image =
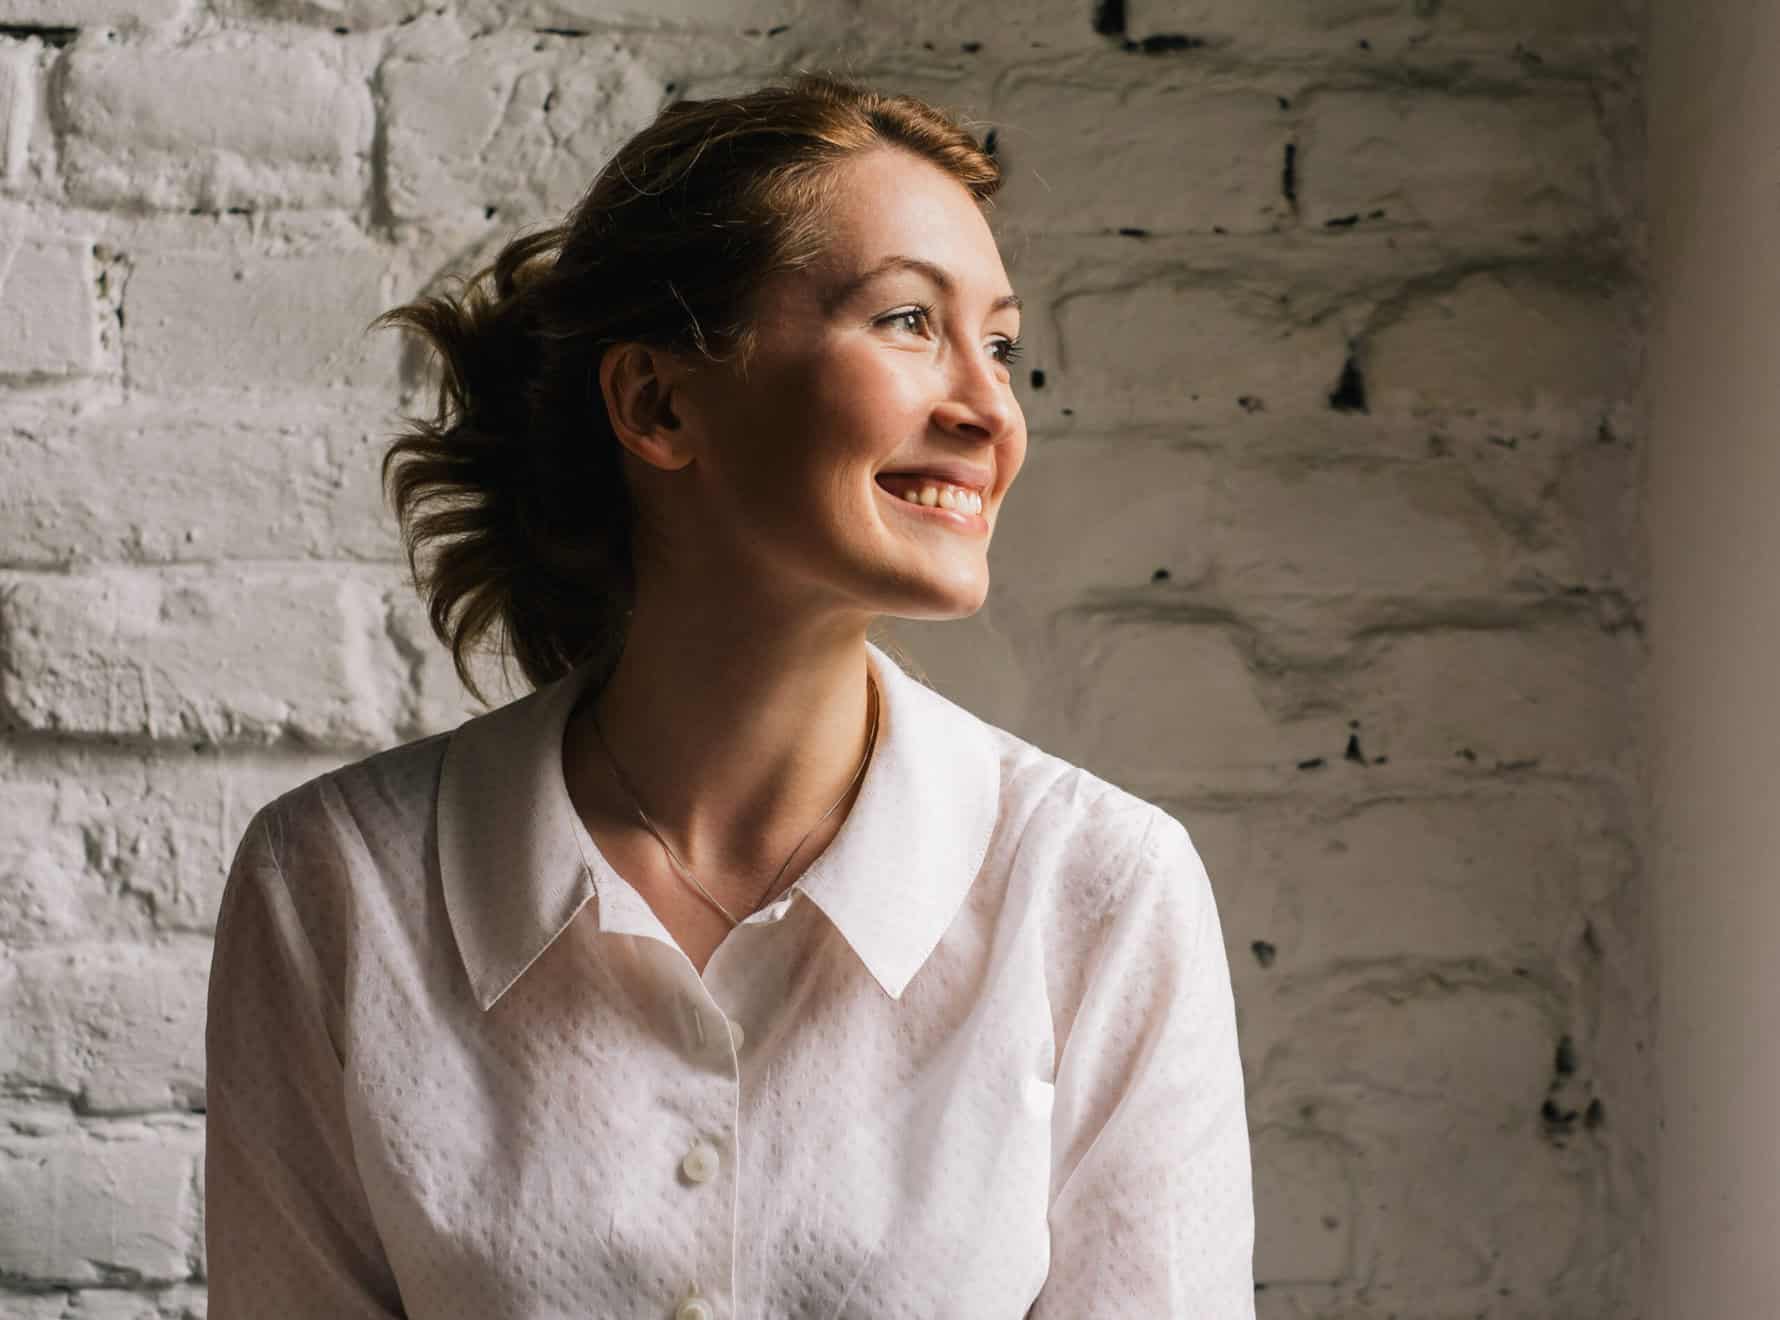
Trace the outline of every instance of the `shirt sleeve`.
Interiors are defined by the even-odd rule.
[[[403,1316],[399,1294],[356,1171],[343,1102],[343,1067],[331,1023],[337,1022],[316,955],[295,909],[278,857],[279,819],[272,804],[258,811],[236,851],[219,906],[207,999],[204,1215],[210,1320],[385,1320]]]
[[[1210,1320],[1252,1320],[1254,1218],[1246,1108],[1231,983],[1217,911],[1207,872],[1184,827],[1158,808],[1139,849],[1135,882],[1092,939],[1083,997],[1061,1047],[1054,1090],[1050,1273],[1027,1315],[1032,1320],[1109,1316],[1162,1316]]]

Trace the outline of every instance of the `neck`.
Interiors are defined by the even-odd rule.
[[[843,822],[859,787],[854,781],[867,748],[871,716],[863,620],[844,627],[763,627],[757,615],[709,624],[710,612],[646,613],[639,602],[620,658],[607,683],[582,701],[565,736],[565,769],[575,801],[594,803],[610,818],[641,830],[625,781],[683,865],[724,903],[752,901],[796,847],[785,881],[815,859]],[[596,715],[611,757],[602,749],[590,715]],[[613,758],[623,770],[624,781],[613,774]]]

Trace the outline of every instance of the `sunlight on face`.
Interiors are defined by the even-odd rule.
[[[840,166],[828,246],[816,266],[769,280],[757,299],[758,349],[746,380],[724,375],[699,388],[694,404],[707,441],[700,454],[702,509],[756,572],[832,603],[910,618],[955,618],[980,609],[989,585],[987,551],[1002,502],[1025,457],[1027,429],[1010,380],[1021,316],[989,225],[968,191],[938,168],[902,150],[885,149]],[[879,475],[946,465],[960,465],[983,476],[981,516],[943,515],[908,507],[878,482]]]

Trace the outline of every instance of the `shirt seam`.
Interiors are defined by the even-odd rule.
[[[292,938],[300,943],[292,952],[300,964],[300,973],[319,1000],[317,1007],[322,1011],[324,1028],[335,1056],[344,1069],[347,1060],[336,1024],[344,1025],[343,1007],[333,995],[284,869],[280,848],[287,827],[282,811],[273,805],[261,815],[260,830],[266,841],[266,849],[293,923]],[[280,825],[275,838],[271,827],[274,820]]]
[[[1131,891],[1124,898],[1128,903],[1140,888],[1139,883],[1158,870],[1159,849],[1151,843],[1158,838],[1158,831],[1164,818],[1185,831],[1174,818],[1151,803],[1144,832],[1130,855],[1134,860],[1128,874],[1134,878]],[[1048,1222],[1084,1164],[1088,1162],[1104,1134],[1104,1130],[1097,1132],[1078,1158],[1076,1168],[1071,1170],[1070,1176],[1048,1199],[1046,1214]],[[1187,951],[1183,980],[1190,988],[1199,967],[1200,919],[1196,914],[1192,924],[1191,948]],[[1072,1023],[1070,1038],[1072,1042],[1079,1022],[1079,1005],[1078,1020]],[[1083,982],[1083,998],[1088,994],[1089,982]],[[1060,1051],[1057,1057],[1059,1078],[1062,1060]]]

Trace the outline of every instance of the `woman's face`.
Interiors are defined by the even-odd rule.
[[[695,536],[703,556],[725,556],[725,579],[744,591],[770,595],[759,604],[799,609],[824,605],[911,618],[948,618],[979,610],[990,582],[986,554],[1005,496],[1025,457],[1027,429],[1011,386],[1010,345],[1019,334],[1020,316],[990,228],[967,190],[934,166],[900,150],[883,149],[842,166],[828,249],[814,267],[773,277],[761,290],[757,304],[758,345],[745,379],[730,368],[700,371],[679,386],[676,405],[695,458],[677,472],[673,503],[697,519],[697,532],[676,516],[676,539]],[[884,484],[889,474],[949,467],[982,497],[980,513],[911,504]]]

